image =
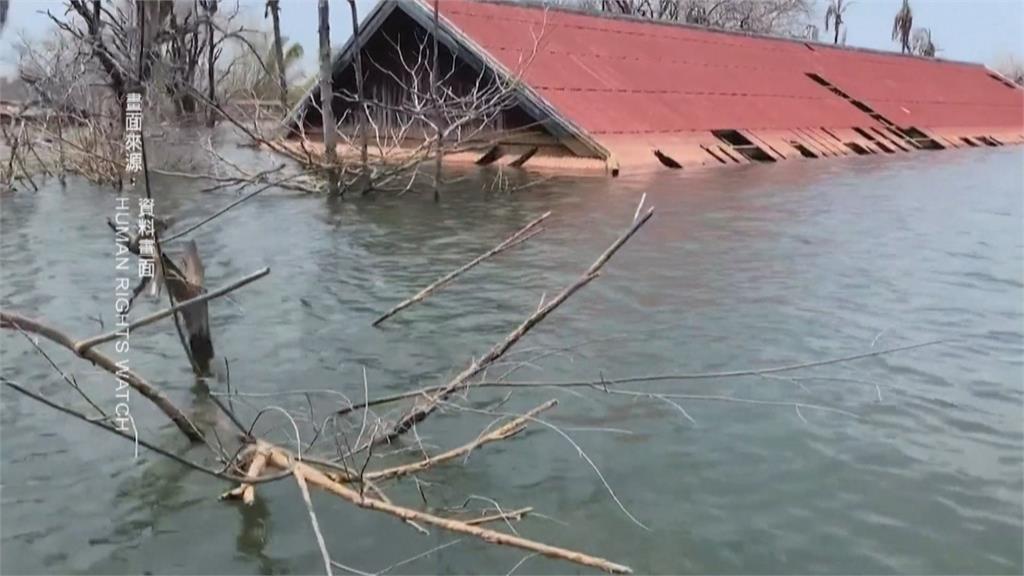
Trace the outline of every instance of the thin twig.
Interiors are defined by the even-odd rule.
[[[163,241],[166,243],[176,240],[194,231],[200,227],[222,215],[237,206],[265,191],[274,187],[278,187],[283,183],[297,178],[304,175],[301,172],[284,178],[268,184],[235,200],[224,207],[205,218],[183,230],[168,237]]]
[[[533,507],[525,507],[508,511],[466,520],[465,523],[472,525],[479,525],[501,520],[501,521],[514,520],[520,520],[533,511]]]
[[[79,386],[76,380],[68,376],[42,348],[35,339],[34,339],[18,326],[15,326],[28,342],[29,341],[39,354],[43,356],[54,370],[58,372],[64,381],[79,393],[87,403],[99,412],[104,418],[108,418],[106,412],[95,403]]]
[[[126,383],[156,405],[179,429],[189,440],[196,442],[203,441],[204,436],[196,425],[158,388],[131,370],[125,369],[108,356],[95,349],[89,349],[79,352],[76,348],[76,341],[67,334],[40,321],[10,312],[0,311],[0,328],[17,329],[37,334],[64,347],[107,371]]]
[[[503,252],[519,244],[525,239],[533,236],[534,229],[550,216],[552,212],[548,211],[523,227],[490,250],[484,253],[457,269],[445,275],[421,290],[416,294],[397,305],[375,320],[372,325],[377,326],[392,316],[414,304],[421,301],[459,276],[487,259]]]
[[[382,575],[394,569],[430,555],[434,553],[459,543],[463,540],[460,538],[448,542],[434,547],[414,556],[393,564],[380,570],[376,574],[376,576]]]
[[[557,400],[551,399],[487,434],[482,434],[472,441],[464,445],[434,456],[413,463],[368,473],[366,477],[372,480],[380,480],[398,477],[419,472],[468,453],[478,447],[488,443],[505,439],[517,434],[525,428],[526,422],[530,420],[537,414],[553,407],[557,404]]]
[[[280,473],[255,479],[251,479],[226,473],[211,469],[191,461],[136,436],[122,431],[101,421],[89,417],[77,411],[60,405],[48,399],[29,390],[1,375],[0,380],[3,384],[20,393],[42,404],[102,429],[131,442],[136,442],[140,445],[158,454],[195,470],[216,478],[237,482],[264,483],[276,481],[286,477],[292,473],[284,470]]]
[[[126,327],[103,334],[88,338],[74,344],[74,350],[77,354],[82,355],[96,345],[111,341],[122,337],[126,334],[139,328],[156,322],[166,317],[170,316],[187,307],[219,297],[229,293],[269,274],[270,268],[266,267],[222,287],[193,298],[179,302],[170,307],[135,321]]]
[[[330,556],[327,550],[324,538],[320,530],[319,525],[311,500],[308,488],[302,470],[296,470],[293,474],[301,493],[309,515],[311,523],[324,563],[325,569],[327,576],[332,576],[332,564]]]

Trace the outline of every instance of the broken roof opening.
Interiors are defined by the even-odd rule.
[[[819,158],[816,154],[800,142],[794,141],[789,142],[794,148],[798,150],[802,157],[807,158]]]
[[[912,126],[900,128],[897,129],[905,135],[922,149],[931,150],[942,150],[946,148],[936,140],[917,128]]]
[[[712,133],[718,139],[728,144],[737,152],[748,159],[753,161],[765,163],[773,163],[777,160],[737,130],[726,129],[728,130],[713,130]]]
[[[853,151],[858,155],[869,155],[874,153],[855,142],[851,141],[844,143],[848,148]]]

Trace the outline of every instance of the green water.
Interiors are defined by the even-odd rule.
[[[572,280],[627,226],[642,192],[656,209],[654,220],[586,287],[520,343],[509,362],[521,362],[519,380],[548,380],[745,369],[821,359],[941,338],[944,345],[776,376],[634,384],[624,389],[823,405],[851,412],[857,417],[807,408],[688,399],[678,401],[696,425],[663,400],[605,395],[595,390],[533,389],[514,393],[499,410],[515,413],[555,397],[561,403],[546,415],[586,451],[623,504],[649,531],[631,522],[572,444],[543,426],[420,476],[430,509],[461,505],[469,494],[494,499],[507,508],[531,506],[541,514],[514,525],[521,535],[597,554],[648,573],[1022,573],[1024,268],[1024,165],[1020,149],[1005,149],[799,162],[642,179],[556,179],[511,196],[480,191],[494,174],[481,174],[447,189],[440,204],[418,194],[337,202],[281,192],[259,197],[196,233],[211,287],[268,265],[272,275],[210,306],[217,356],[229,358],[233,385],[248,394],[326,387],[359,399],[365,366],[371,397],[442,382],[485,351],[547,297]],[[130,445],[3,389],[2,394],[2,569],[4,573],[323,573],[320,557],[294,482],[261,486],[254,508],[215,500],[229,486],[147,453],[132,461]],[[109,192],[74,182],[0,196],[3,307],[50,319],[77,336],[98,332],[97,313],[111,323],[112,241],[104,222],[115,206]],[[434,530],[427,537],[390,518],[314,493],[322,529],[334,559],[369,573],[459,537]],[[204,423],[219,415],[190,372],[168,324],[135,333],[131,363]],[[375,316],[450,269],[468,260],[546,210],[554,211],[543,234],[472,271],[453,285],[377,329],[369,326]],[[393,570],[397,573],[507,573],[525,554],[465,539],[437,553]],[[3,375],[68,405],[85,406],[18,334],[1,334]],[[199,193],[191,182],[158,177],[154,183],[157,211],[189,222],[234,199],[232,192]],[[428,450],[446,449],[474,438],[494,417],[442,412],[417,429]],[[55,358],[101,403],[114,404],[112,378],[49,346]],[[184,451],[177,433],[137,396],[131,408],[146,437]],[[238,398],[235,408],[247,418],[268,402],[308,415],[304,396]],[[523,562],[517,574],[577,572],[574,566],[538,557]],[[411,479],[386,485],[396,502],[424,507]],[[506,390],[478,389],[468,405],[484,409],[505,397]],[[292,427],[269,415],[262,429],[284,444]],[[340,403],[335,396],[316,396],[311,404],[318,420]],[[160,303],[146,301],[137,313],[156,310]],[[572,351],[542,352],[583,343]]]

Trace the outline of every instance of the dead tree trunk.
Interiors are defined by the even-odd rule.
[[[213,17],[217,10],[217,6],[218,0],[204,0],[203,5],[206,13],[207,45],[207,69],[208,93],[207,97],[208,101],[212,103],[216,102],[215,95],[215,56],[214,33]],[[216,112],[214,108],[208,106],[207,109],[208,116],[207,125],[211,127],[215,126],[216,116]]]
[[[117,98],[123,116],[124,108],[126,103],[127,81],[118,63],[106,45],[102,31],[102,14],[100,0],[93,0],[91,11],[82,0],[75,0],[70,3],[70,7],[74,9],[85,22],[91,47],[92,54],[100,64],[107,76],[107,83],[110,88]]]
[[[214,352],[209,324],[208,303],[204,301],[189,306],[181,310],[189,352],[197,373],[202,376],[209,375]],[[203,295],[206,291],[204,284],[204,268],[194,241],[190,241],[180,262],[180,266],[175,272],[166,274],[166,285],[173,298],[173,302],[184,302]]]
[[[439,104],[439,99],[437,94],[439,77],[438,71],[439,67],[439,0],[434,0],[433,7],[433,48],[431,76],[431,90],[434,112],[434,120],[436,128],[434,195],[435,201],[439,201],[442,175],[443,126],[444,116]]]
[[[280,28],[280,22],[279,15],[280,9],[279,0],[267,0],[266,11],[270,13],[273,24],[274,48],[277,72],[280,91],[279,97],[282,109],[282,113],[287,113],[288,109],[287,86],[286,74]]]
[[[360,159],[361,163],[360,184],[364,188],[368,183],[368,133],[366,125],[366,113],[364,95],[361,50],[361,42],[357,9],[355,0],[348,0],[352,19],[354,60],[354,70],[356,82],[357,100],[356,112],[357,122],[357,127],[360,137]]]
[[[320,94],[324,150],[325,161],[330,167],[327,174],[329,194],[336,195],[339,187],[333,166],[337,163],[336,150],[336,127],[333,108],[333,70],[331,54],[329,15],[329,0],[319,0],[319,48],[320,70]]]

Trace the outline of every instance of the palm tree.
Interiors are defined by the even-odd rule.
[[[274,49],[274,57],[275,67],[278,73],[279,93],[279,99],[283,110],[287,110],[288,95],[287,82],[285,74],[287,68],[285,64],[283,49],[284,44],[280,32],[280,9],[279,0],[266,0],[264,19],[269,15],[272,16]]]
[[[280,37],[280,43],[287,47],[282,50],[278,48],[276,40],[267,49],[267,53],[262,57],[267,70],[261,70],[258,78],[251,89],[260,100],[270,100],[276,97],[280,99],[283,107],[287,109],[287,92],[285,98],[281,98],[281,89],[287,90],[287,80],[295,66],[303,59],[304,51],[302,45],[295,43],[288,44],[288,37]],[[279,65],[278,54],[279,49],[281,52]]]
[[[281,76],[277,62],[275,41],[266,33],[257,33],[250,36],[251,49],[243,52],[233,59],[217,84],[225,101],[239,97],[256,99],[260,101],[280,101],[280,80]],[[289,86],[285,106],[311,87],[302,83],[302,72],[298,67],[303,57],[303,47],[296,43],[289,43],[287,37],[282,37],[281,42],[284,46],[282,57],[284,75]]]
[[[934,58],[937,51],[937,49],[932,40],[930,29],[926,28],[919,28],[914,30],[911,38],[912,46],[912,53],[921,56]]]
[[[825,16],[825,27],[828,32],[830,25],[834,27],[835,32],[834,39],[834,44],[839,44],[840,38],[840,30],[843,26],[844,20],[844,15],[846,10],[851,3],[844,0],[831,0],[827,9]]]
[[[894,18],[892,32],[892,40],[901,42],[901,53],[907,53],[911,51],[910,41],[910,37],[913,24],[913,15],[909,4],[909,0],[903,0],[902,8],[897,12]]]
[[[1024,61],[1022,61],[1012,54],[1006,54],[998,58],[993,68],[998,71],[1001,75],[1010,81],[1020,86],[1024,87]]]

